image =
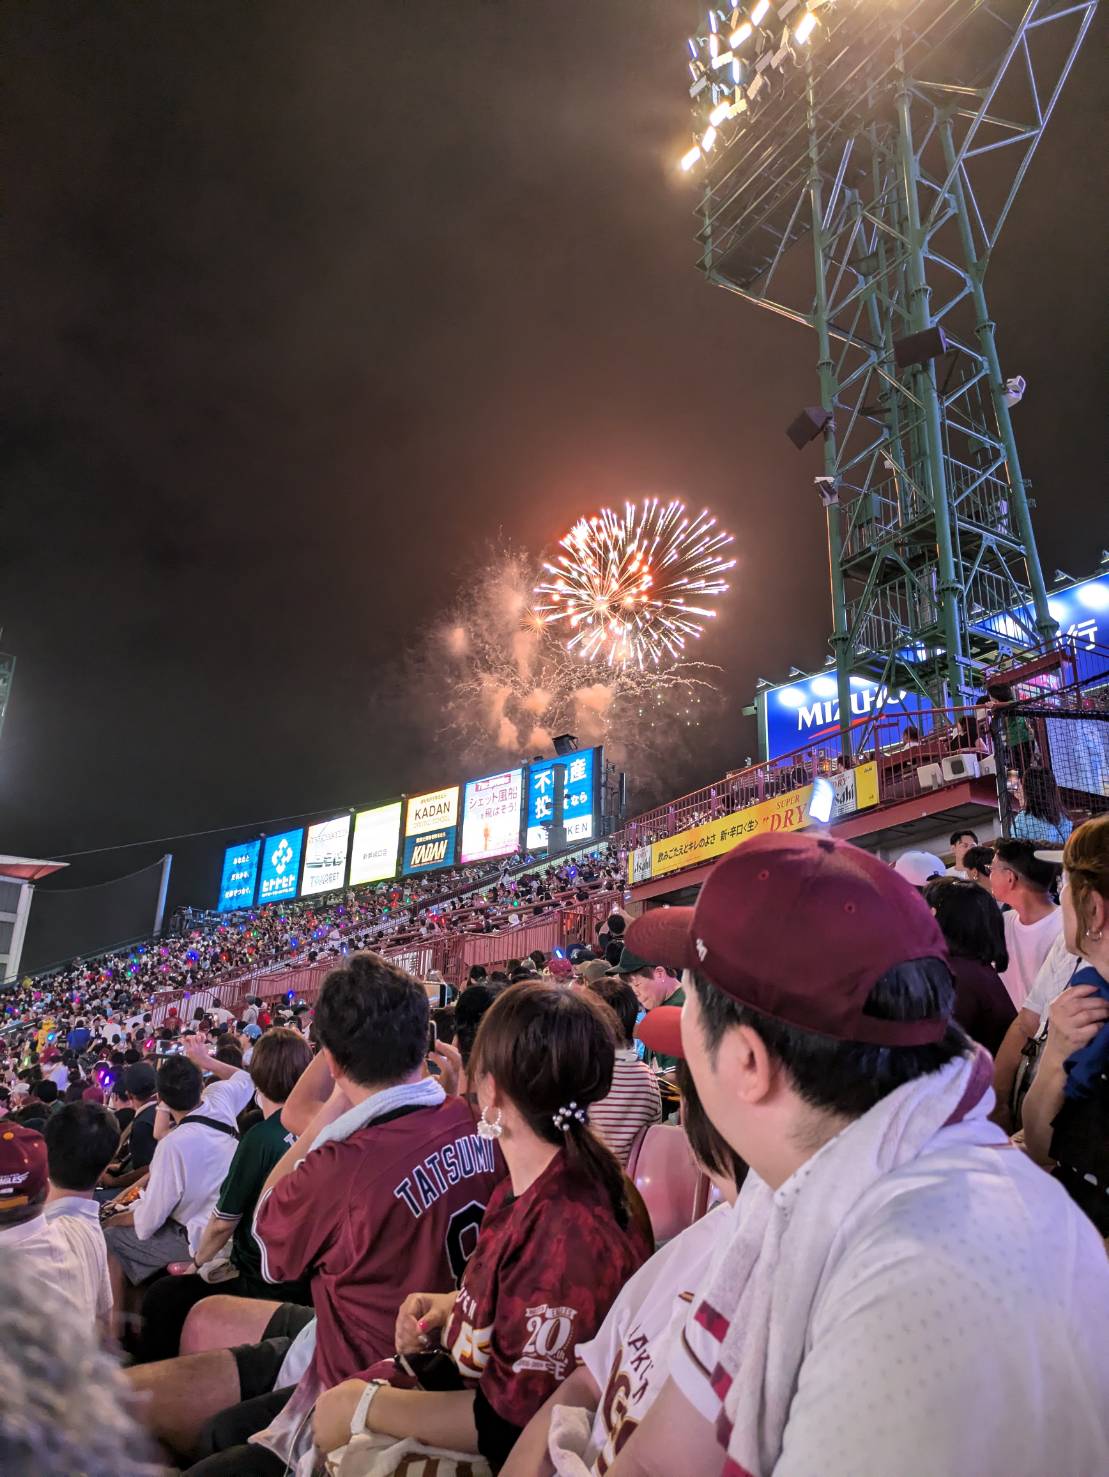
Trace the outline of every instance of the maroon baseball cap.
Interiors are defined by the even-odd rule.
[[[947,942],[921,895],[882,860],[841,840],[797,834],[757,836],[739,845],[716,864],[703,885],[695,906],[650,909],[627,927],[628,945],[636,952],[671,967],[696,969],[736,1001],[797,1029],[841,1040],[883,1046],[917,1046],[941,1041],[949,1023],[947,1016],[911,1021],[887,1021],[865,1014],[863,1007],[874,983],[894,965],[927,958],[948,959]]]
[[[681,1007],[661,1005],[652,1009],[638,1022],[634,1034],[651,1051],[669,1057],[686,1059],[681,1037]]]
[[[8,1211],[24,1208],[41,1198],[45,1192],[48,1180],[47,1152],[45,1139],[40,1133],[20,1124],[5,1122],[0,1132],[0,1221]]]

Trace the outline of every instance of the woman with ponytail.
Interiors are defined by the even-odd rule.
[[[326,1454],[362,1431],[461,1453],[478,1453],[497,1472],[524,1426],[574,1367],[576,1345],[594,1337],[618,1291],[653,1251],[645,1211],[614,1157],[589,1128],[589,1107],[609,1094],[618,1032],[610,1010],[588,993],[523,982],[504,991],[482,1019],[470,1060],[469,1079],[482,1115],[478,1133],[499,1142],[509,1174],[492,1196],[457,1294],[415,1294],[406,1299],[397,1318],[397,1349],[414,1364],[439,1343],[452,1363],[458,1389],[444,1388],[443,1359],[436,1373],[437,1389],[404,1390],[349,1380],[321,1397],[315,1416],[316,1445]]]

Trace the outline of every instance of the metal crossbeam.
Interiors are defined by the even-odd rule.
[[[826,509],[832,583],[833,630],[844,747],[849,750],[850,676],[854,671],[925,692],[938,707],[963,701],[980,688],[979,669],[1003,648],[1045,642],[1054,636],[1009,409],[1014,395],[1004,378],[984,289],[985,274],[1014,200],[1095,14],[1095,0],[833,0],[816,11],[821,29],[812,44],[760,54],[779,42],[761,33],[751,40],[769,87],[759,87],[760,105],[721,110],[719,84],[697,86],[698,137],[708,108],[738,116],[705,134],[700,222],[701,268],[714,285],[816,333],[822,407],[833,416],[824,434],[824,469],[838,493]],[[989,619],[1026,605],[1035,613],[1028,628]],[[921,334],[927,353],[898,362],[898,345]]]

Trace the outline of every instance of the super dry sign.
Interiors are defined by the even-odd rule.
[[[651,844],[649,872],[646,867],[645,846],[629,855],[628,877],[630,883],[656,878],[716,859],[754,835],[803,829],[811,823],[808,812],[813,786],[807,785],[739,811],[685,830],[674,836]],[[834,818],[877,804],[877,765],[870,761],[837,778]]]

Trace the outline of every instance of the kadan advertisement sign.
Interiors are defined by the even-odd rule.
[[[303,828],[267,837],[264,841],[258,898],[260,905],[293,898],[297,895],[300,862],[303,844]]]
[[[466,782],[463,817],[461,860],[463,864],[513,854],[520,850],[520,820],[522,800],[522,769],[517,769]]]
[[[305,861],[301,895],[309,896],[341,889],[344,883],[351,818],[348,814],[314,824],[308,828],[305,846]]]
[[[355,818],[350,870],[350,886],[386,880],[396,875],[402,805],[400,800],[360,812]]]
[[[218,912],[228,912],[250,907],[254,901],[261,841],[255,840],[226,848],[222,871],[218,907]]]
[[[453,865],[456,846],[459,794],[458,785],[411,797],[407,800],[403,868],[405,874],[419,873]]]
[[[528,791],[526,843],[529,850],[542,849],[548,844],[548,826],[553,815],[558,765],[565,770],[565,782],[563,816],[567,843],[592,840],[595,823],[595,799],[596,749],[590,749],[562,757],[533,763],[528,767]]]

